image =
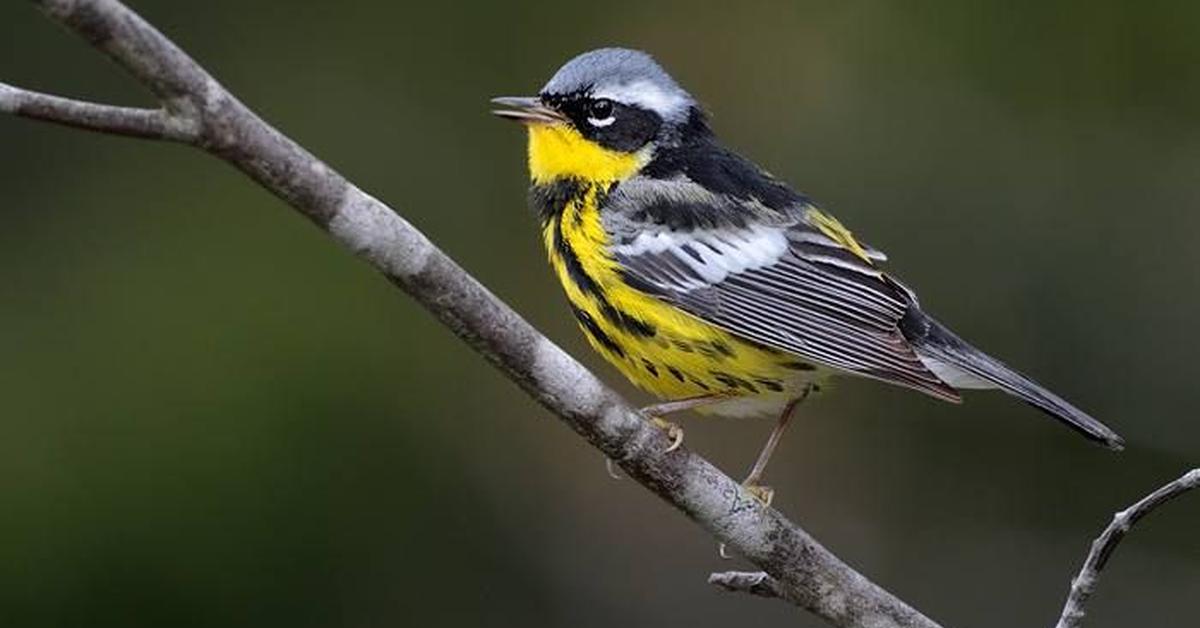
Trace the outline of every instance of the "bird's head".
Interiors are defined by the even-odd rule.
[[[582,53],[562,66],[535,97],[496,97],[492,102],[503,107],[494,111],[496,115],[526,124],[529,132],[529,166],[534,182],[547,182],[566,177],[605,181],[618,181],[634,174],[652,158],[658,144],[675,140],[689,121],[702,118],[696,101],[684,90],[646,53],[631,49],[605,48]]]

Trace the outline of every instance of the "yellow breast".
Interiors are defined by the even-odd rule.
[[[571,195],[545,195],[562,206],[540,208],[544,217],[543,236],[552,267],[566,293],[570,306],[591,345],[636,385],[668,400],[718,393],[733,395],[783,395],[794,391],[801,381],[810,377],[812,367],[788,355],[740,339],[653,296],[631,288],[621,276],[619,266],[609,253],[607,234],[601,221],[600,200],[613,184],[637,172],[649,156],[608,151],[584,139],[569,128],[546,125],[530,126],[530,167],[535,187],[570,181]]]

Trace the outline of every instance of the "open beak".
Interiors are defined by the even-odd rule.
[[[494,115],[526,124],[541,123],[553,123],[564,122],[568,119],[557,111],[542,104],[541,100],[536,97],[495,97],[490,102],[505,108],[491,110]]]

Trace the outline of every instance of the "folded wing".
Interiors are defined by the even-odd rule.
[[[834,219],[803,200],[783,209],[770,208],[752,198],[740,199],[714,193],[682,176],[669,180],[636,178],[623,182],[611,192],[604,206],[604,223],[610,239],[610,254],[625,268],[625,278],[631,286],[669,302],[699,318],[743,338],[835,368],[904,385],[947,400],[959,401],[957,392],[931,372],[900,331],[899,324],[916,300],[909,291],[873,265],[885,256],[861,244]]]

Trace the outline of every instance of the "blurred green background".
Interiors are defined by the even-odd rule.
[[[1113,511],[1200,461],[1195,330],[1200,314],[1200,211],[1200,2],[882,2],[605,3],[175,2],[144,0],[133,4],[261,114],[411,220],[505,300],[614,384],[628,388],[587,350],[544,263],[533,217],[524,207],[523,133],[487,115],[491,95],[533,92],[572,54],[604,44],[649,49],[713,112],[716,129],[728,142],[816,198],[892,259],[891,269],[920,290],[925,306],[963,334],[1092,411],[1130,440],[1120,456],[1094,447],[1033,410],[996,394],[973,394],[961,408],[868,381],[844,381],[804,410],[769,471],[779,507],[855,566],[947,626],[1050,626],[1087,546]],[[580,626],[818,626],[818,621],[780,603],[718,593],[704,583],[707,572],[745,566],[718,558],[713,540],[630,481],[609,480],[602,459],[375,273],[234,170],[192,149],[91,134],[0,116],[0,625],[9,626]],[[1193,602],[1200,592],[1199,494],[1158,511],[1120,548],[1093,604],[1089,627],[1197,625]],[[0,81],[122,104],[152,104],[139,88],[98,54],[20,1],[0,4]],[[736,475],[744,473],[769,429],[768,423],[686,419],[688,443]]]

